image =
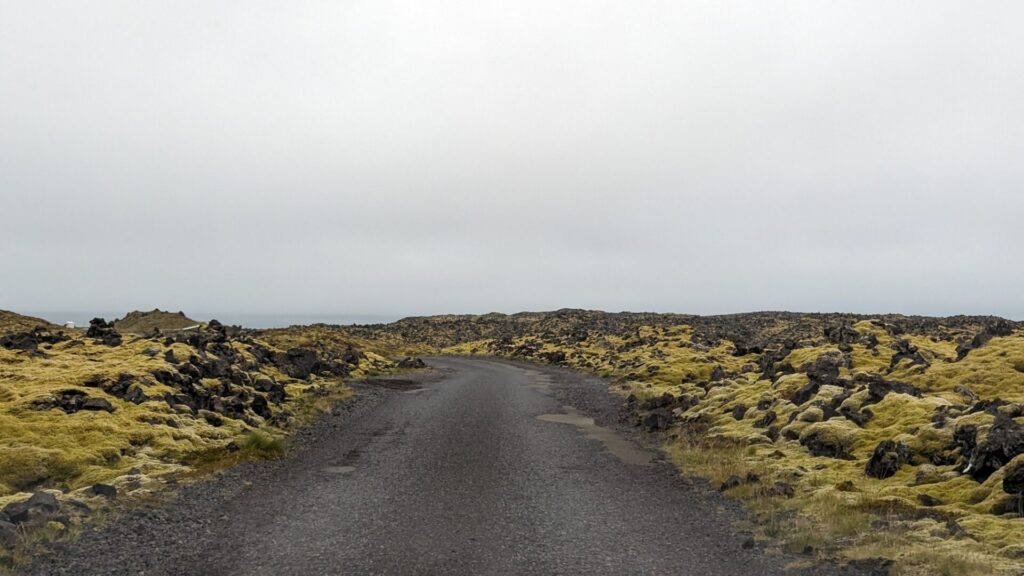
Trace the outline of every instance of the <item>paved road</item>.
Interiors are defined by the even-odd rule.
[[[556,374],[496,361],[440,358],[429,361],[445,375],[416,389],[391,391],[374,407],[326,426],[326,434],[268,472],[228,478],[233,486],[199,506],[183,504],[182,520],[176,520],[174,510],[156,515],[153,530],[133,528],[139,543],[119,543],[103,533],[91,535],[51,566],[105,573],[240,575],[380,574],[425,575],[546,574],[626,575],[631,574],[711,575],[782,574],[782,560],[744,549],[729,525],[736,513],[681,479],[668,463],[608,429],[592,426],[564,404],[575,399],[592,404],[607,396],[597,381],[577,378],[570,384]],[[92,558],[115,555],[105,563],[81,564],[92,551]]]

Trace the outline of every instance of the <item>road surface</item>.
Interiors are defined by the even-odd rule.
[[[786,560],[743,547],[746,536],[735,534],[731,524],[740,517],[733,505],[684,480],[658,453],[615,431],[612,415],[621,401],[610,396],[600,381],[567,373],[490,360],[438,358],[428,361],[441,375],[420,383],[397,381],[386,385],[369,405],[330,417],[298,439],[295,453],[283,461],[242,466],[206,483],[184,489],[177,502],[134,513],[78,541],[32,568],[37,573],[95,574],[296,575],[333,574],[457,575],[648,574],[733,576],[782,574]]]

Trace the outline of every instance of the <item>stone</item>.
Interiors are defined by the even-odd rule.
[[[962,342],[956,347],[957,356],[956,361],[959,361],[966,357],[971,351],[984,346],[994,337],[999,336],[1010,336],[1013,332],[1013,326],[1003,319],[999,319],[985,327],[981,332],[976,335],[969,341]]]
[[[11,350],[21,350],[27,352],[36,352],[39,346],[45,344],[51,345],[71,339],[62,332],[52,332],[41,326],[29,331],[12,333],[0,336],[0,347]]]
[[[125,400],[137,405],[143,403],[149,399],[140,385],[134,384],[129,387],[124,396]]]
[[[81,410],[98,411],[105,411],[112,414],[116,409],[109,401],[103,398],[95,397],[89,397],[84,400],[81,406]]]
[[[90,326],[86,333],[86,337],[93,338],[95,342],[109,346],[118,346],[122,344],[122,337],[115,329],[112,323],[107,322],[101,318],[95,318],[90,321]]]
[[[407,357],[400,360],[397,364],[398,368],[403,369],[419,369],[426,368],[426,363],[422,359],[413,357]],[[564,361],[564,356],[562,360]]]
[[[735,420],[742,420],[748,409],[746,405],[741,403],[735,406],[731,411],[732,415]]]
[[[95,495],[110,498],[115,498],[118,494],[117,488],[109,484],[97,483],[90,488],[90,492]]]
[[[974,479],[982,481],[1019,455],[1024,454],[1024,427],[1008,416],[998,414],[983,443],[979,444],[969,451],[968,465],[964,472],[970,474]],[[976,442],[976,429],[974,433],[974,439],[969,438],[970,426],[966,426],[954,434],[954,439],[964,448]],[[956,434],[961,432],[961,438]]]
[[[660,408],[645,415],[641,420],[641,425],[644,430],[648,432],[654,432],[667,429],[672,424],[672,417],[670,412],[664,408]]]
[[[918,365],[929,366],[930,364],[926,358],[921,353],[918,348],[907,340],[897,340],[893,345],[895,351],[890,362],[890,368],[892,368],[905,359],[909,359],[911,365]]]
[[[27,500],[9,504],[3,508],[2,512],[13,524],[36,523],[44,523],[60,510],[60,504],[56,497],[47,492],[36,492]]]
[[[819,385],[826,384],[835,384],[838,380],[840,368],[845,366],[847,363],[844,357],[840,354],[833,352],[823,354],[816,359],[813,363],[806,364],[801,368],[807,375],[811,382]]]
[[[1024,458],[1018,457],[1005,467],[1002,485],[1004,492],[1011,494],[1019,494],[1024,493]]]
[[[852,446],[852,437],[848,431],[837,425],[833,425],[833,421],[814,423],[807,427],[799,436],[799,441],[812,455],[842,459],[851,459],[850,450]]]
[[[889,478],[898,472],[901,467],[909,462],[912,456],[912,452],[908,444],[902,441],[884,440],[876,446],[865,467],[865,473],[871,477],[881,479]]]
[[[777,413],[774,411],[768,411],[760,418],[754,422],[754,426],[758,428],[765,428],[769,426],[777,420]]]
[[[18,543],[18,530],[16,525],[8,521],[0,520],[0,548],[12,548]]]
[[[204,419],[209,425],[216,427],[223,425],[223,420],[220,416],[215,413],[204,409],[200,409],[202,410],[198,410],[198,416]]]

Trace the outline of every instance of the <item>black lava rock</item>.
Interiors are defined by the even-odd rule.
[[[865,470],[866,475],[880,479],[891,477],[904,465],[910,461],[912,454],[910,447],[903,441],[884,440],[877,445],[866,465]]]

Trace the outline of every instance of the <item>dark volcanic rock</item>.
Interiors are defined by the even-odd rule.
[[[977,427],[972,424],[962,426],[954,430],[953,439],[956,444],[960,447],[961,451],[965,458],[969,458],[977,446]]]
[[[6,520],[0,520],[0,548],[12,548],[18,543],[18,531],[16,525]]]
[[[855,411],[849,408],[845,407],[839,409],[837,413],[859,426],[862,427],[874,416],[873,412],[869,409],[864,409],[860,411]]]
[[[347,351],[342,355],[341,362],[323,359],[317,351],[311,348],[299,347],[294,347],[285,352],[274,354],[273,359],[275,365],[283,372],[293,378],[302,379],[308,379],[311,375],[328,374],[334,376],[348,376],[349,370],[346,365],[353,365],[358,366],[359,360],[358,352],[353,354]]]
[[[957,354],[957,361],[962,360],[971,351],[987,344],[993,337],[1000,336],[1010,336],[1013,332],[1013,326],[1005,320],[1000,319],[988,325],[979,333],[970,340],[959,344],[956,350]]]
[[[89,397],[84,399],[81,405],[81,410],[99,411],[114,412],[116,409],[109,401],[103,398],[95,397]]]
[[[286,396],[286,392],[284,386],[267,377],[256,380],[253,386],[255,390],[266,394],[266,399],[272,402],[277,403],[283,402]]]
[[[882,400],[891,392],[906,394],[916,397],[921,397],[921,390],[911,385],[902,382],[885,380],[882,376],[875,374],[858,374],[854,379],[854,384],[866,384],[868,388],[869,396],[864,405],[874,404]]]
[[[125,398],[130,388],[140,388],[134,384],[136,378],[131,374],[121,373],[116,380],[110,380],[100,376],[94,377],[87,380],[83,383],[85,387],[98,388],[109,394],[118,398]],[[135,398],[138,397],[136,392]]]
[[[754,422],[754,426],[760,428],[764,428],[769,426],[777,420],[777,413],[774,411],[768,411],[760,418]]]
[[[90,321],[90,326],[86,333],[86,337],[93,338],[96,343],[100,343],[109,346],[119,346],[123,341],[121,336],[115,329],[113,324],[107,322],[101,318],[95,318]]]
[[[38,327],[30,331],[11,333],[0,337],[0,347],[12,350],[21,350],[29,352],[35,352],[41,344],[54,344],[71,339],[62,332],[52,332],[42,327]]]
[[[558,351],[554,351],[552,352],[546,352],[539,354],[539,357],[545,361],[552,364],[561,364],[565,362],[566,356],[564,352]]]
[[[118,494],[117,488],[109,484],[97,483],[90,488],[90,492],[95,495],[102,496],[108,498],[115,498]]]
[[[912,454],[910,447],[902,441],[885,440],[878,444],[866,465],[865,472],[868,476],[880,479],[891,477],[904,465],[910,461]]]
[[[787,373],[792,373],[792,366],[784,369],[776,364],[786,358],[792,350],[796,347],[796,343],[792,342],[786,342],[781,348],[770,350],[765,350],[758,361],[758,365],[762,373],[760,378],[775,381],[780,372]]]
[[[413,357],[406,357],[397,363],[398,368],[405,369],[419,369],[426,368],[426,363],[422,359]]]
[[[890,368],[894,367],[900,362],[905,359],[910,359],[912,365],[921,365],[928,366],[929,363],[920,352],[916,346],[904,339],[905,340],[899,340],[894,343],[894,352],[890,362]]]
[[[834,352],[822,354],[812,363],[803,367],[803,371],[807,374],[808,378],[821,384],[835,384],[838,379],[840,368],[846,366],[847,362],[843,356]]]
[[[654,410],[662,408],[666,408],[672,406],[676,399],[672,394],[666,392],[661,395],[647,399],[640,404],[640,408],[643,410]]]
[[[116,409],[106,399],[95,397],[90,397],[83,391],[72,389],[57,392],[54,396],[36,401],[32,405],[39,410],[46,410],[57,408],[68,414],[72,414],[82,410],[101,410],[112,412]]]
[[[13,524],[41,524],[55,517],[60,510],[60,503],[52,494],[45,492],[36,492],[27,500],[9,504],[3,508],[2,512]]]
[[[822,384],[821,382],[816,381],[812,381],[798,390],[790,396],[789,400],[795,405],[799,406],[809,401],[819,390]]]
[[[826,338],[832,343],[837,345],[841,351],[848,352],[852,350],[852,344],[856,342],[859,338],[859,334],[854,329],[851,324],[846,321],[835,326],[829,326],[825,328],[824,333]]]
[[[742,420],[749,407],[744,404],[737,404],[731,411],[733,417],[737,420]]]
[[[1008,466],[1004,472],[1002,487],[1005,492],[1012,494],[1019,494],[1024,493],[1024,460],[1019,460]]]
[[[827,429],[810,430],[798,438],[800,442],[812,455],[826,457],[841,459],[850,459],[849,447],[838,438],[828,433]]]
[[[673,419],[671,414],[666,408],[660,408],[643,416],[641,420],[641,425],[644,430],[648,432],[653,432],[667,429],[671,424]]]
[[[996,416],[996,420],[990,429],[983,443],[977,445],[971,450],[966,471],[974,478],[980,481],[987,479],[991,474],[1008,463],[1015,457],[1024,453],[1024,426],[1018,424],[1011,418],[1001,414]],[[970,427],[965,426],[963,433],[959,429],[954,436],[962,448],[976,441],[968,437]],[[962,435],[959,439],[957,434]]]

